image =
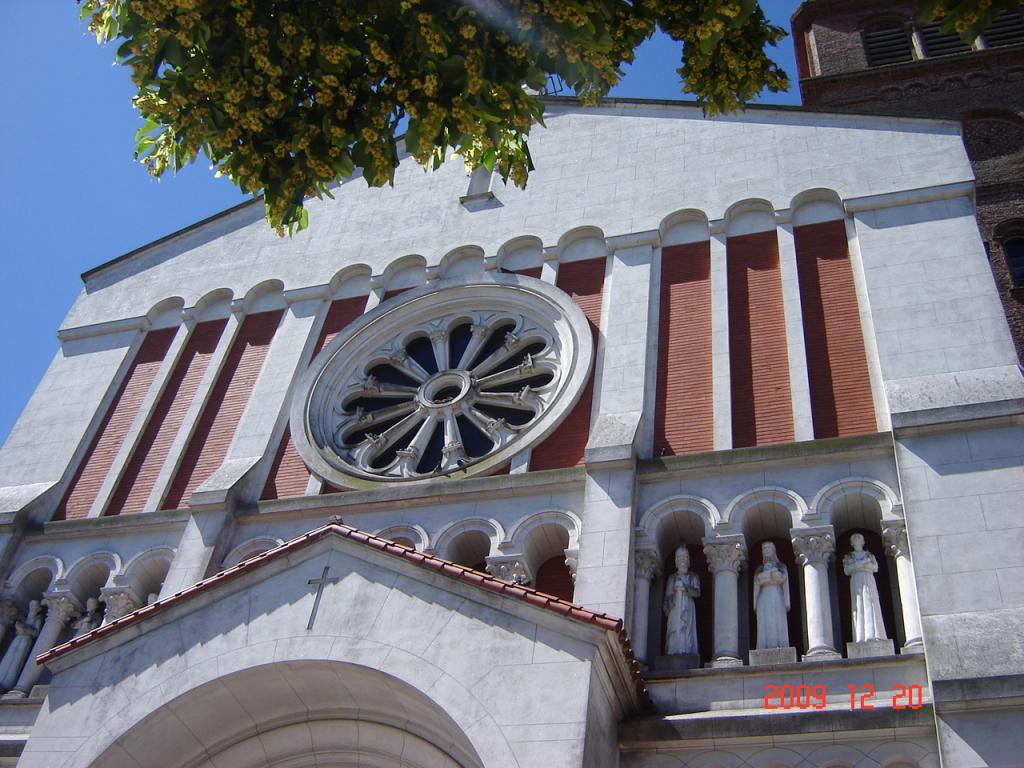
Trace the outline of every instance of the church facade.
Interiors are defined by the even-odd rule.
[[[429,174],[405,160],[391,190],[344,182],[331,201],[311,203],[311,230],[280,240],[265,227],[260,203],[246,204],[92,270],[59,331],[60,349],[0,453],[3,553],[0,761],[31,767],[522,766],[918,768],[1021,765],[1024,682],[1024,424],[1024,380],[974,216],[974,177],[956,122],[760,108],[711,121],[688,103],[611,101],[596,109],[553,98],[530,143],[537,170],[522,191],[451,162]]]

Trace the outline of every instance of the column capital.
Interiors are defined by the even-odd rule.
[[[637,577],[649,580],[653,578],[655,574],[660,573],[661,569],[660,559],[656,550],[649,548],[642,548],[635,551],[635,572]]]
[[[903,557],[909,557],[910,553],[906,525],[905,521],[898,521],[884,522],[882,526],[882,533],[883,541],[888,551],[894,558]]]
[[[564,550],[565,558],[565,565],[569,570],[573,584],[575,584],[578,565],[579,552],[578,547],[574,549],[568,549]]]
[[[532,578],[522,559],[517,556],[488,556],[486,559],[488,572],[497,577],[515,584],[524,585],[531,585]]]
[[[101,591],[100,599],[105,604],[104,623],[109,623],[142,607],[143,601],[129,586],[105,588]]]
[[[835,551],[835,537],[831,525],[806,529],[791,529],[791,538],[797,561],[800,565],[826,563],[830,560]]]
[[[68,624],[70,620],[82,611],[82,605],[78,598],[71,592],[51,592],[44,594],[43,604],[47,607],[46,622],[55,617],[63,625]]]
[[[709,570],[713,573],[724,571],[730,571],[736,574],[745,565],[747,558],[747,550],[744,538],[738,535],[703,539],[703,549],[708,562]]]

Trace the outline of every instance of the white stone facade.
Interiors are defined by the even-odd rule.
[[[166,766],[359,765],[402,766],[770,766],[971,768],[1020,765],[1018,723],[1024,713],[1024,516],[1024,384],[972,213],[973,177],[955,123],[839,116],[763,108],[711,121],[687,104],[613,102],[595,110],[554,99],[530,146],[537,168],[525,191],[492,184],[493,198],[461,200],[470,182],[457,160],[428,175],[404,161],[392,190],[345,182],[331,201],[311,203],[311,230],[281,241],[265,227],[260,204],[246,205],[92,271],[59,332],[62,347],[0,453],[4,635],[30,637],[36,655],[68,639],[90,597],[103,601],[105,627],[38,666],[28,658],[0,703],[0,760],[27,766]],[[261,498],[285,432],[302,429],[304,395],[353,333],[314,356],[331,301],[366,296],[362,327],[395,313],[430,339],[429,313],[411,303],[494,285],[564,302],[544,332],[555,365],[572,380],[563,406],[538,410],[538,434],[558,434],[592,370],[592,406],[581,464],[542,471],[531,468],[531,434],[474,474],[456,460],[411,482],[363,477],[343,493],[323,492],[343,480],[315,463],[305,495]],[[793,228],[844,221],[877,426],[876,433],[816,440]],[[793,442],[733,449],[726,240],[762,232],[776,232]],[[663,249],[710,242],[713,450],[678,456],[654,455]],[[282,313],[220,464],[177,509],[161,509],[246,317],[269,310]],[[625,622],[651,704],[632,687],[632,660],[612,632],[348,539],[293,543],[334,514],[353,527],[518,584],[535,584],[552,560],[565,562],[574,603]],[[197,322],[227,320],[140,514],[104,516]],[[85,516],[54,520],[148,331],[167,328],[174,334]],[[853,529],[874,533],[885,567],[890,649],[847,648],[836,560]],[[792,548],[791,661],[758,665],[751,653],[750,564],[769,537]],[[662,654],[664,566],[682,541],[703,558],[700,666],[673,666]],[[604,259],[597,343],[579,337],[586,320],[556,284],[560,266]],[[768,707],[771,687],[821,692],[821,706]],[[45,621],[31,633],[23,617],[33,599],[46,601]],[[188,587],[245,561],[241,574],[192,592]],[[424,407],[450,410],[443,380]],[[330,568],[316,616],[310,617],[322,568]],[[252,557],[282,546],[297,548],[262,564]],[[897,707],[913,686],[921,707]],[[307,459],[319,432],[297,440]],[[468,297],[437,310],[447,317]]]

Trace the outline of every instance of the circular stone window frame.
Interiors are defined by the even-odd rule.
[[[536,446],[553,432],[582,397],[594,363],[596,340],[584,311],[564,292],[543,280],[515,274],[489,273],[435,281],[386,300],[343,329],[317,356],[298,380],[290,411],[290,429],[298,454],[314,475],[338,488],[367,489],[385,486],[416,485],[488,474],[528,447]],[[323,436],[338,429],[338,400],[355,385],[398,339],[404,348],[415,328],[427,328],[439,318],[463,314],[468,318],[476,311],[527,317],[551,337],[560,370],[551,400],[535,418],[507,442],[455,468],[416,477],[377,476],[345,460]]]

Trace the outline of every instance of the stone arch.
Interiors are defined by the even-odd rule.
[[[656,547],[662,560],[673,547],[672,541],[689,534],[697,543],[706,536],[714,536],[716,527],[720,524],[721,518],[715,505],[707,499],[689,495],[678,495],[664,499],[647,510],[641,518],[638,528],[640,535],[637,545]],[[699,522],[700,531],[694,521],[694,517]]]
[[[284,283],[278,279],[267,279],[255,285],[247,291],[242,302],[243,309],[246,314],[254,314],[267,311],[280,309],[285,306],[284,291]]]
[[[484,273],[484,249],[477,245],[464,245],[450,250],[441,260],[438,272],[441,279],[463,276],[474,276]]]
[[[346,266],[334,274],[328,284],[329,293],[332,299],[352,297],[369,294],[372,269],[364,263],[359,263]]]
[[[81,558],[70,567],[59,584],[73,593],[84,604],[89,597],[98,597],[101,589],[112,584],[114,578],[122,569],[122,560],[118,554],[107,551],[102,551],[89,554]]]
[[[571,229],[560,237],[557,245],[560,263],[606,257],[608,252],[604,232],[596,226],[585,225]]]
[[[829,221],[844,219],[846,214],[841,198],[835,190],[824,188],[813,188],[801,192],[794,196],[790,204],[793,226],[801,226]]]
[[[43,593],[49,590],[60,580],[64,579],[65,569],[63,560],[52,556],[46,555],[30,559],[16,568],[5,582],[5,593],[13,594],[16,598],[26,603],[31,600],[40,598]]]
[[[219,288],[208,292],[199,299],[192,308],[189,314],[198,322],[214,319],[221,319],[229,315],[234,294],[229,288]]]
[[[180,295],[159,300],[145,315],[151,329],[169,328],[178,326],[182,320],[182,313],[184,306],[184,300]]]
[[[821,489],[812,501],[809,513],[803,517],[827,524],[832,524],[838,534],[851,527],[869,528],[881,534],[881,522],[902,519],[901,507],[894,491],[882,482],[868,477],[849,477],[834,482]]]
[[[284,542],[280,538],[268,536],[261,536],[246,540],[231,550],[225,557],[222,564],[223,568],[232,567],[249,558],[280,546]]]
[[[206,675],[179,676],[166,683],[166,696],[145,696],[137,703],[137,713],[125,711],[114,733],[101,728],[72,756],[71,763],[99,768],[112,768],[132,758],[143,763],[155,744],[176,744],[173,767],[228,765],[256,768],[269,764],[303,768],[317,765],[316,756],[332,755],[331,764],[343,767],[369,765],[391,768],[448,762],[474,768],[485,764],[513,764],[512,752],[488,714],[471,739],[466,706],[456,707],[437,699],[452,699],[445,691],[428,697],[419,680],[405,680],[376,669],[341,660],[273,659],[273,648],[254,646],[251,663],[218,678],[214,668]],[[455,680],[445,679],[445,687],[471,701],[473,695]]]
[[[736,202],[727,209],[724,216],[726,236],[731,237],[761,232],[771,231],[776,228],[776,216],[774,207],[768,200],[757,198],[751,198]]]
[[[478,568],[484,563],[485,558],[497,552],[499,543],[505,538],[502,526],[494,519],[471,518],[451,523],[436,534],[433,547],[435,552],[441,557],[469,567]]]
[[[380,282],[385,291],[418,287],[424,285],[426,281],[426,259],[418,254],[411,254],[401,257],[390,263],[383,272]]]
[[[523,548],[533,531],[542,526],[550,524],[557,524],[564,528],[568,535],[569,547],[574,548],[578,546],[578,539],[582,526],[581,518],[574,512],[563,509],[552,509],[537,513],[531,513],[522,517],[511,526],[507,534],[504,545],[510,544],[519,549]]]
[[[854,768],[874,768],[879,765],[883,768],[939,768],[939,762],[937,754],[916,743],[903,741],[892,741],[880,745],[869,751],[868,755],[859,763]]]
[[[752,768],[793,768],[803,762],[803,757],[798,753],[789,749],[778,747],[771,747],[757,752],[747,758],[747,764]]]
[[[722,524],[745,532],[751,512],[771,505],[785,510],[791,517],[791,528],[808,516],[807,504],[801,496],[793,491],[779,486],[766,486],[743,494],[734,499],[727,507],[723,516]]]
[[[122,573],[114,579],[116,583],[131,587],[135,593],[144,601],[150,594],[159,594],[174,557],[175,551],[171,546],[160,546],[146,550],[132,558],[124,567]]]
[[[686,763],[687,768],[740,768],[745,765],[744,760],[739,756],[731,752],[717,751],[702,754]]]
[[[864,752],[851,746],[839,744],[830,744],[821,747],[809,753],[805,758],[810,764],[824,768],[853,768],[861,763],[865,758]]]
[[[496,267],[512,271],[517,271],[540,267],[543,262],[543,244],[540,238],[533,235],[524,235],[510,239],[498,248],[496,259]]]
[[[378,531],[375,535],[384,538],[400,543],[406,543],[401,540],[408,541],[410,546],[418,551],[423,551],[429,547],[429,537],[426,531],[422,526],[415,524],[397,524],[385,528]]]
[[[659,232],[662,246],[678,245],[705,241],[710,238],[710,232],[708,216],[705,212],[697,209],[684,209],[672,213],[662,219],[659,225]]]

